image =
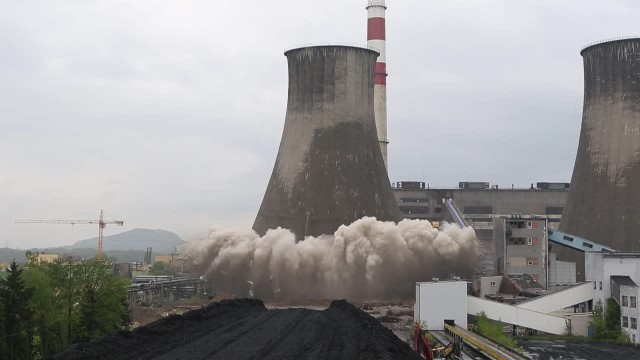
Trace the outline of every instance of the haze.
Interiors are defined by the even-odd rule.
[[[210,225],[249,229],[262,199],[277,151],[285,115],[287,88],[286,48],[310,43],[335,42],[366,44],[366,0],[184,1],[81,1],[58,2],[36,1],[3,1],[0,16],[0,235],[0,247],[24,248],[65,245],[97,234],[95,226],[29,225],[12,223],[17,218],[97,218],[100,207],[106,209],[109,217],[125,220],[125,228],[108,227],[106,234],[139,227],[173,230],[186,240],[206,237]],[[423,180],[434,186],[456,186],[458,181],[469,180],[527,187],[534,181],[570,181],[582,112],[582,65],[579,50],[592,41],[637,33],[636,19],[640,6],[636,1],[459,1],[389,0],[387,13],[389,146],[390,181]]]

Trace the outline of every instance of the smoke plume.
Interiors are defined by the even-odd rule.
[[[383,300],[407,297],[413,295],[415,281],[430,281],[434,276],[447,277],[453,274],[461,276],[471,273],[479,261],[480,251],[474,230],[468,227],[463,229],[454,224],[445,224],[441,230],[432,227],[430,221],[416,220],[404,220],[396,224],[392,222],[382,222],[370,217],[365,217],[347,226],[343,225],[332,235],[313,237],[297,242],[294,234],[288,230],[280,228],[268,230],[263,238],[253,231],[228,231],[212,228],[207,239],[188,243],[182,252],[193,257],[202,273],[212,280],[217,289],[233,292],[237,296],[247,296],[250,292],[265,299],[298,299],[345,298],[353,300]]]

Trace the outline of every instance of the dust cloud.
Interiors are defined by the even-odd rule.
[[[251,230],[235,231],[212,229],[207,239],[188,243],[181,252],[194,258],[201,273],[212,280],[217,290],[230,292],[237,296],[255,295],[264,299],[292,300],[342,298],[353,300],[391,300],[413,296],[415,281],[429,281],[434,277],[464,276],[471,273],[479,262],[480,248],[473,229],[469,227],[462,229],[454,224],[445,224],[440,231],[425,220],[404,220],[398,223],[379,221],[375,218],[365,217],[349,225],[343,225],[332,235],[313,237],[297,242],[294,234],[286,229],[279,228],[270,230],[262,237]]]

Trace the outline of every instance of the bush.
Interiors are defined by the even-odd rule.
[[[590,323],[594,331],[594,336],[597,340],[606,341],[613,341],[622,344],[629,344],[630,342],[629,336],[621,329],[621,312],[619,304],[612,298],[608,298],[604,307],[600,301],[594,308],[593,313],[593,317]]]
[[[483,312],[479,312],[481,313],[476,314],[477,320],[476,327],[476,331],[487,337],[488,337],[499,343],[503,345],[514,349],[518,349],[518,345],[517,341],[503,333],[504,324],[498,321],[494,321],[487,318],[486,314]]]

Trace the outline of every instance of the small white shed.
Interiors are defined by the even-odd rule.
[[[416,301],[414,307],[414,321],[420,323],[425,322],[428,330],[444,330],[444,322],[452,322],[461,327],[467,328],[467,283],[463,281],[445,281],[441,282],[422,282],[416,283]]]

